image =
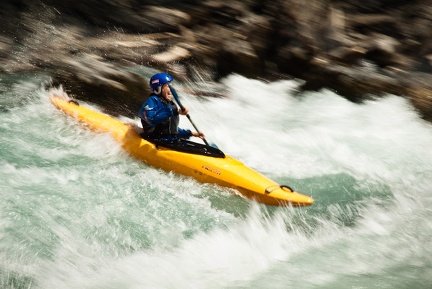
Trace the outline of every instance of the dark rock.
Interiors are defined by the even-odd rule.
[[[414,88],[409,88],[406,92],[414,106],[425,120],[432,122],[432,89],[418,88],[420,89]]]
[[[384,75],[375,71],[373,67],[371,68],[361,70],[344,66],[331,64],[323,60],[319,65],[317,65],[304,77],[308,80],[303,84],[302,89],[307,90],[317,90],[325,88],[329,88],[337,93],[344,95],[348,99],[354,102],[359,103],[366,99],[368,99],[373,96],[371,95],[378,96],[391,93],[396,94],[401,87],[397,80],[389,76]]]
[[[350,19],[349,23],[353,30],[363,34],[378,33],[395,37],[401,37],[402,33],[399,28],[398,19],[390,15],[376,14],[371,14],[367,15],[349,15]]]
[[[129,72],[134,65],[141,65],[172,73],[176,79],[190,83],[195,80],[214,81],[231,73],[238,73],[251,78],[267,79],[296,77],[305,81],[303,89],[332,89],[351,100],[359,103],[373,95],[390,93],[408,97],[427,119],[431,119],[430,84],[432,45],[432,2],[421,0],[348,0],[344,1],[328,0],[299,1],[295,0],[202,1],[194,0],[177,1],[171,0],[120,0],[63,0],[5,0],[0,3],[0,70],[5,72],[43,70],[53,73],[54,84],[63,84],[67,90],[79,97],[98,102],[120,114],[132,115],[148,93],[147,82],[142,76]]]
[[[243,39],[234,37],[229,41],[225,41],[218,52],[217,66],[217,70],[221,78],[231,73],[238,73],[243,75],[247,77],[254,77],[258,76],[262,74],[259,70],[260,67],[258,58],[251,44]]]
[[[366,49],[359,47],[340,47],[329,52],[328,57],[334,61],[339,63],[349,65],[347,66],[361,65],[361,60],[365,58],[366,50]]]
[[[141,13],[142,17],[141,22],[142,27],[140,30],[144,32],[150,33],[165,32],[179,32],[179,28],[182,26],[187,26],[189,23],[191,18],[190,15],[182,11],[163,7],[153,6],[146,6],[141,9]]]
[[[425,120],[432,121],[432,75],[427,73],[409,73],[404,72],[395,74],[395,78],[399,81],[404,88],[402,93],[409,98],[414,106],[422,116]]]

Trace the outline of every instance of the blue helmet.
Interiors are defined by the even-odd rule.
[[[165,73],[157,73],[151,77],[149,83],[152,90],[156,95],[160,94],[162,85],[163,85],[174,80],[169,74]]]

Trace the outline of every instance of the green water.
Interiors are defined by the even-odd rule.
[[[432,202],[432,126],[420,119],[409,103],[402,98],[391,96],[357,106],[330,92],[313,93],[301,98],[293,97],[294,82],[263,83],[232,75],[223,82],[231,98],[206,100],[187,97],[183,101],[209,140],[216,143],[223,151],[282,184],[289,185],[315,199],[314,206],[299,209],[266,207],[244,199],[221,187],[196,183],[192,179],[156,170],[131,158],[108,136],[88,131],[58,111],[49,103],[48,92],[40,87],[46,76],[40,75],[2,76],[0,83],[0,288],[314,288],[432,288],[432,226],[430,206]],[[185,120],[181,121],[183,128],[191,125]]]

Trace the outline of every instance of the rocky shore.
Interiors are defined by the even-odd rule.
[[[120,114],[134,115],[144,96],[148,94],[147,78],[133,71],[139,65],[169,72],[181,81],[192,83],[200,81],[212,83],[232,73],[270,81],[293,78],[303,80],[299,91],[330,89],[354,102],[389,94],[407,97],[426,120],[432,121],[432,1],[420,0],[312,0],[308,1],[296,0],[189,1],[99,0],[5,0],[0,3],[0,72],[5,73],[16,73],[32,71],[48,71],[52,76],[52,86],[61,85],[70,93],[81,99],[88,99],[114,109]],[[197,94],[216,94],[214,91],[198,91]]]

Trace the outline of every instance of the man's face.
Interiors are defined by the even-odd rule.
[[[161,96],[168,101],[171,101],[172,97],[172,94],[168,83],[167,83],[163,85],[161,91]]]

